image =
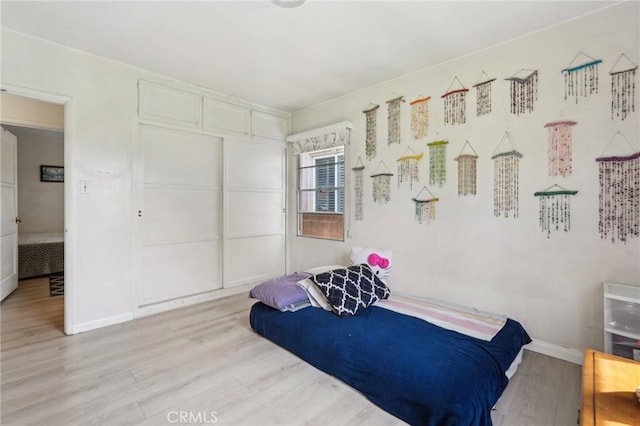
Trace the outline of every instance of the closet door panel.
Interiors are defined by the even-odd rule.
[[[147,184],[188,185],[193,186],[220,186],[222,182],[222,140],[215,137],[151,126],[141,126],[143,146],[144,170],[143,180]]]
[[[138,193],[138,237],[140,248],[138,259],[140,288],[138,299],[138,307],[215,290],[222,287],[222,221],[223,215],[222,194],[222,140],[218,138],[184,131],[141,125],[139,141],[140,170],[137,175],[141,181]]]
[[[227,172],[228,178],[234,189],[248,188],[259,189],[283,190],[284,163],[283,158],[285,154],[284,148],[265,147],[253,144],[235,144],[232,149],[228,152],[227,157],[229,164],[232,165]]]
[[[244,237],[255,235],[278,234],[283,232],[283,201],[281,193],[258,192],[230,192],[228,196],[228,210],[234,213],[228,217],[228,230],[229,238]]]
[[[140,305],[144,305],[197,294],[217,289],[222,287],[221,241],[210,241],[208,242],[162,245],[149,246],[145,248],[142,260],[144,273],[142,281],[142,291]]]
[[[254,283],[265,280],[269,278],[284,274],[284,235],[272,235],[269,236],[233,239],[228,242],[227,247],[226,259],[228,259],[227,268],[225,271],[225,286],[230,287],[250,283]]]
[[[221,239],[221,224],[220,215],[213,213],[222,210],[222,192],[217,190],[201,190],[151,187],[146,189],[144,193],[145,211],[145,218],[143,228],[143,240],[147,243],[172,241],[177,242]],[[218,220],[212,220],[213,216]]]

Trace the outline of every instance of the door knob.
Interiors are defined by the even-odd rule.
[[[18,223],[22,223],[22,220],[20,218],[16,217],[15,219],[15,223],[18,224]]]

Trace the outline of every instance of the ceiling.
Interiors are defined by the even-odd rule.
[[[447,61],[575,18],[617,3],[610,1],[334,1],[310,0],[296,9],[279,8],[270,1],[183,1],[39,2],[2,0],[0,13],[3,27],[66,45],[281,110],[292,112],[411,72]]]

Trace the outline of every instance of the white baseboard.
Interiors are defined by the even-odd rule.
[[[584,353],[578,350],[560,346],[539,340],[534,340],[533,342],[525,346],[525,349],[570,362],[575,364],[582,365],[584,360]]]
[[[75,334],[96,329],[120,323],[132,320],[133,318],[132,313],[128,313],[115,316],[94,321],[77,324],[72,325],[72,334]]]

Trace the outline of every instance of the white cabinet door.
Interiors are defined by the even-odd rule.
[[[249,135],[250,121],[250,109],[243,107],[218,101],[208,97],[203,97],[203,130],[216,134],[229,135],[239,137],[245,137]]]
[[[200,129],[202,113],[202,96],[191,92],[180,90],[159,84],[142,80],[139,80],[139,115],[141,119],[151,120],[192,129]]]
[[[140,252],[139,261],[141,287],[137,304],[142,306],[219,289],[222,285],[222,140],[215,137],[145,125],[139,125],[139,152],[141,169],[139,173],[138,208]]]
[[[224,145],[225,163],[225,226],[226,234],[224,252],[225,288],[259,281],[285,273],[285,151],[284,144],[266,144],[225,139]]]
[[[0,273],[1,285],[0,300],[4,300],[7,296],[17,288],[18,280],[17,265],[18,239],[17,214],[17,137],[2,127],[0,158],[0,193],[1,203],[0,220],[0,252],[1,266]]]
[[[282,117],[258,111],[251,111],[251,117],[252,135],[254,136],[281,141],[285,140],[288,130],[288,120]]]

